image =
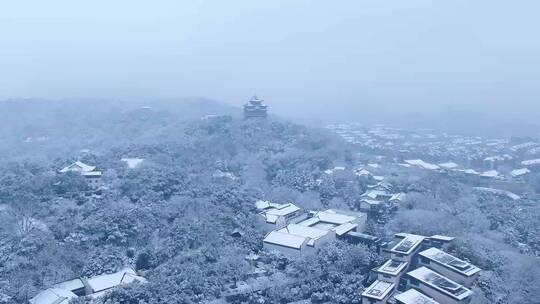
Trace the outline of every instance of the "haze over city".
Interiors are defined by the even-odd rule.
[[[320,119],[331,116],[342,119],[389,117],[418,113],[428,115],[451,111],[482,113],[486,115],[521,117],[531,120],[540,113],[540,40],[538,36],[540,4],[536,1],[369,1],[171,1],[94,1],[82,3],[64,0],[42,1],[31,0],[3,2],[0,12],[0,99],[33,98],[60,99],[66,98],[151,99],[198,96],[241,106],[254,93],[271,102],[274,113],[289,117]]]

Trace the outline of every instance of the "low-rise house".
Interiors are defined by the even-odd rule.
[[[291,223],[296,223],[303,220],[307,218],[308,214],[303,210],[292,203],[282,204],[271,203],[267,201],[260,200],[256,202],[256,208],[260,210],[260,214],[264,220],[265,223],[272,229],[278,229],[283,227]]]
[[[469,303],[473,294],[473,292],[465,287],[426,267],[421,267],[407,273],[406,278],[408,287],[418,289],[423,293],[441,303],[450,304]]]
[[[493,178],[501,178],[499,172],[495,170],[488,170],[490,171],[486,171],[480,174],[480,177],[488,179]]]
[[[362,294],[362,304],[382,304],[386,303],[391,297],[395,289],[396,284],[377,280],[371,284],[368,288],[366,288]]]
[[[361,197],[363,198],[375,200],[382,200],[386,201],[393,196],[392,195],[392,194],[387,192],[386,190],[378,190],[372,189],[374,190],[369,190],[362,194]]]
[[[459,165],[453,162],[446,162],[444,163],[440,163],[437,165],[443,169],[451,170],[449,169],[455,169],[459,167]]]
[[[360,211],[370,213],[375,213],[379,211],[385,203],[382,201],[367,198],[363,198],[365,199],[360,200]]]
[[[404,201],[406,197],[406,194],[401,192],[399,193],[394,194],[388,199],[389,203],[396,205],[398,205]]]
[[[416,166],[423,169],[430,170],[436,170],[440,169],[440,167],[434,164],[428,163],[420,159],[414,159],[410,160],[405,160],[405,164],[406,163],[412,166]]]
[[[398,241],[394,246],[389,249],[390,257],[391,259],[404,262],[411,263],[413,257],[421,248],[422,243],[427,237],[411,234],[401,233],[394,236]]]
[[[379,267],[373,270],[377,276],[377,280],[382,281],[398,284],[401,277],[408,269],[409,263],[402,261],[394,260],[390,259]]]
[[[510,173],[511,177],[515,179],[515,178],[519,178],[525,175],[530,173],[531,171],[529,169],[525,168],[519,168],[521,169],[516,169],[511,171]]]
[[[431,298],[423,294],[415,289],[410,289],[402,293],[396,294],[394,295],[394,299],[396,304],[438,304],[440,303]]]
[[[95,297],[101,296],[115,287],[118,286],[135,282],[146,283],[147,281],[144,277],[138,276],[134,270],[130,268],[126,268],[122,270],[114,273],[102,275],[90,278],[79,278],[56,284],[45,290],[37,294],[36,296],[29,300],[30,304],[68,304],[71,299],[84,296]]]
[[[70,165],[63,168],[58,172],[62,173],[73,172],[78,173],[84,177],[87,181],[90,186],[97,188],[101,184],[101,180],[102,172],[96,169],[96,167],[88,165],[80,161],[76,161],[76,162]]]
[[[445,276],[454,281],[467,286],[471,286],[478,276],[481,270],[470,263],[457,258],[437,248],[432,247],[419,253],[418,265],[425,266]]]
[[[263,247],[269,250],[278,251],[288,254],[300,255],[313,253],[322,245],[334,240],[339,237],[343,237],[348,233],[352,231],[362,232],[365,227],[367,217],[365,213],[329,209],[324,211],[315,212],[310,215],[310,217],[300,222],[289,224],[282,228],[271,232],[263,239]]]
[[[521,162],[521,165],[531,170],[538,171],[540,170],[540,159],[528,159],[530,160],[525,160]]]

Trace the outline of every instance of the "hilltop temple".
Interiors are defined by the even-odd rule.
[[[267,116],[267,107],[262,99],[259,99],[255,94],[244,106],[244,117],[245,119],[256,118],[266,118]]]

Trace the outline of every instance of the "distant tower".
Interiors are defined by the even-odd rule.
[[[256,118],[266,118],[267,116],[267,107],[264,103],[264,101],[260,99],[255,95],[244,105],[244,117],[245,119]]]

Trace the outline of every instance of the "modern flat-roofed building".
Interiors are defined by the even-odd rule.
[[[292,203],[282,204],[271,203],[267,201],[260,201],[262,200],[256,202],[256,206],[265,222],[271,229],[278,229],[283,227],[291,223],[296,223],[303,220],[307,218],[308,214],[303,210]]]
[[[423,294],[415,289],[410,289],[406,291],[405,292],[394,295],[394,299],[396,304],[438,304],[440,303],[431,298]]]
[[[387,303],[388,299],[391,298],[392,294],[395,289],[395,284],[383,281],[377,280],[371,284],[368,288],[366,288],[362,294],[362,304],[382,304]]]
[[[421,249],[421,245],[425,238],[424,236],[403,233],[401,234],[396,234],[396,238],[402,238],[389,250],[391,259],[410,263],[414,255]]]
[[[417,289],[426,295],[434,299],[438,302],[444,304],[448,304],[469,303],[473,294],[473,292],[465,287],[434,271],[426,267],[423,266],[407,273],[406,278],[408,287]]]
[[[389,259],[389,260],[379,267],[374,270],[377,275],[377,280],[382,281],[398,284],[401,277],[407,270],[409,265],[407,262]]]
[[[454,281],[467,286],[471,286],[477,278],[481,270],[481,269],[475,266],[470,263],[457,258],[437,248],[429,248],[429,249],[422,251],[418,255],[418,264],[432,269]]]

